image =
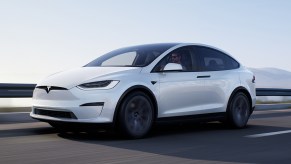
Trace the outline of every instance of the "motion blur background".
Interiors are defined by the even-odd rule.
[[[291,53],[291,31],[291,1],[283,0],[246,0],[242,1],[222,0],[218,1],[206,0],[182,0],[178,1],[158,0],[137,1],[131,0],[116,1],[110,0],[105,1],[85,0],[81,1],[73,0],[51,0],[47,1],[31,0],[0,0],[0,83],[36,83],[50,74],[75,67],[81,67],[90,61],[107,52],[122,47],[140,44],[164,42],[180,42],[203,43],[217,47],[228,52],[246,66],[251,68],[257,74],[257,87],[272,87],[291,88],[291,67],[290,63]],[[0,99],[0,106],[4,107],[11,106],[29,106],[32,99]],[[280,101],[284,99],[275,97]],[[286,97],[284,101],[290,101]]]

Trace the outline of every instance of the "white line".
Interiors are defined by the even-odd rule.
[[[291,133],[291,130],[286,130],[284,131],[273,132],[265,133],[257,134],[245,136],[246,137],[251,138],[255,138],[264,137],[276,135],[282,134]]]
[[[14,114],[27,113],[31,113],[29,112],[0,112],[0,116],[2,114]]]

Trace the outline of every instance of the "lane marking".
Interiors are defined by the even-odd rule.
[[[2,133],[1,131],[6,130],[10,130],[25,129],[36,128],[40,128],[44,127],[42,128],[52,127],[48,124],[43,122],[31,122],[27,123],[19,123],[5,124],[1,124],[0,128],[0,133]]]
[[[262,110],[256,111],[256,110],[252,113],[254,114],[269,113],[279,113],[283,112],[288,113],[291,111],[291,109],[280,109],[276,110]]]
[[[278,135],[282,134],[291,133],[291,130],[287,130],[283,131],[279,131],[275,132],[264,133],[251,135],[246,136],[244,137],[251,138],[255,138],[264,137]]]
[[[27,113],[31,113],[29,112],[0,112],[0,116],[2,114],[16,114]]]

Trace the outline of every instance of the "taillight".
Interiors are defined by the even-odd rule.
[[[253,76],[252,83],[255,83],[255,76]]]

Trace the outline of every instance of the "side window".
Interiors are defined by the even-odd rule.
[[[195,53],[196,51],[199,55],[200,61],[200,66],[203,72],[204,71],[215,71],[226,70],[235,69],[239,67],[239,63],[229,56],[222,52],[211,48],[200,46],[195,46]]]
[[[182,71],[185,72],[190,72],[195,71],[197,67],[196,66],[195,62],[193,63],[194,58],[193,51],[190,47],[181,47],[171,52],[167,55],[154,67],[153,72],[159,72],[163,71],[164,67],[169,63],[174,63],[179,64],[181,65],[183,69]]]

